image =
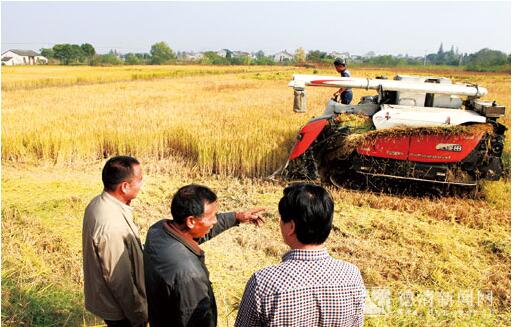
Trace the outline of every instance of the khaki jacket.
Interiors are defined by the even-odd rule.
[[[147,321],[147,306],[145,289],[142,246],[139,237],[138,229],[133,221],[132,208],[122,203],[106,192],[94,198],[85,210],[83,225],[83,260],[85,305],[86,309],[105,320],[119,320],[128,319],[132,325],[139,325]]]

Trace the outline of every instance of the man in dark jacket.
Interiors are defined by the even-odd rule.
[[[259,213],[264,209],[258,208],[245,212],[217,213],[218,206],[216,194],[207,187],[192,184],[180,188],[173,197],[171,204],[171,212],[174,220],[163,219],[151,226],[147,235],[144,252],[144,267],[150,326],[154,327],[165,326],[199,326],[203,327],[216,326],[217,322],[217,309],[214,295],[205,261],[204,253],[198,245],[214,237],[224,231],[243,222],[250,222],[259,225],[264,221]]]
[[[339,96],[340,96],[340,102],[343,104],[350,104],[352,100],[353,96],[352,89],[350,88],[345,88],[343,87],[333,94],[334,97]],[[334,65],[337,72],[341,74],[341,77],[351,77],[350,73],[347,69],[347,63],[345,59],[340,58],[336,58],[334,62]]]

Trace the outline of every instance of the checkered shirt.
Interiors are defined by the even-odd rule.
[[[284,255],[281,264],[270,266],[254,273],[248,282],[242,299],[236,321],[234,326],[292,326],[296,327],[311,326],[363,326],[363,312],[366,292],[359,269],[355,266],[346,262],[334,259],[328,254],[326,249],[319,250],[292,250]]]

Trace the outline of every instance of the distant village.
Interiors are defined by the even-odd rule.
[[[83,65],[100,66],[123,65],[153,65],[182,63],[187,64],[228,65],[300,65],[311,66],[331,64],[335,58],[341,58],[347,60],[350,65],[399,66],[441,65],[452,66],[460,66],[467,70],[480,71],[500,71],[509,72],[511,65],[511,54],[485,48],[473,53],[461,53],[457,47],[451,46],[449,50],[445,50],[442,43],[437,52],[427,53],[423,56],[411,56],[407,54],[391,55],[377,55],[373,50],[363,54],[352,54],[347,51],[330,51],[312,50],[306,51],[301,47],[293,51],[283,50],[275,53],[267,54],[262,51],[250,52],[238,50],[223,49],[212,51],[197,52],[193,51],[173,51],[166,42],[159,42],[152,45],[149,53],[121,53],[115,50],[111,50],[105,54],[98,54],[92,44],[57,44],[50,48],[42,48],[39,52],[23,49],[11,49],[1,54],[1,63],[6,66],[47,64],[62,65]]]
[[[232,57],[249,57],[253,59],[257,59],[260,54],[256,52],[232,51],[228,49],[221,49],[215,53],[220,56],[225,58]],[[333,59],[338,57],[340,58],[354,60],[360,60],[364,58],[368,58],[376,56],[374,52],[369,52],[364,55],[352,55],[348,52],[344,52],[332,51],[333,52],[325,53],[326,57],[333,58]],[[297,60],[297,53],[292,53],[286,50],[285,50],[272,54],[268,55],[274,62],[279,63],[288,62],[292,62]],[[204,52],[178,52],[177,57],[182,60],[187,60],[194,61],[200,60],[204,57]]]
[[[302,61],[307,61],[308,53],[302,54],[297,51],[294,53],[284,50],[271,54],[267,55],[261,51],[255,52],[237,51],[233,51],[229,49],[220,49],[222,50],[201,52],[187,51],[178,51],[176,54],[176,60],[186,62],[201,62],[207,56],[213,53],[222,58],[229,59],[233,59],[238,58],[256,60],[260,58],[265,57],[275,63],[290,63],[297,62],[299,58]],[[2,65],[25,65],[48,64],[52,58],[47,58],[44,54],[36,52],[32,50],[12,49],[2,53],[1,58]],[[326,52],[317,51],[319,59],[328,59],[341,58],[350,60],[354,62],[358,62],[364,59],[375,57],[375,53],[371,51],[363,55],[356,55],[345,52],[333,51],[328,53]],[[121,61],[126,62],[131,55],[137,55],[141,58],[149,58],[152,56],[146,53],[138,54],[129,53],[125,54],[120,53],[115,50],[111,50],[108,54],[116,56]],[[299,48],[299,52],[303,50]]]

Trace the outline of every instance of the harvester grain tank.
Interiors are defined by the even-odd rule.
[[[503,175],[502,154],[506,127],[497,121],[505,112],[505,107],[497,105],[495,101],[484,101],[479,99],[487,94],[486,88],[471,84],[454,84],[448,78],[398,75],[392,80],[381,78],[374,79],[309,75],[296,75],[288,85],[294,89],[294,112],[306,112],[306,87],[347,87],[377,91],[376,95],[362,97],[359,103],[354,105],[344,105],[333,99],[329,100],[323,114],[311,120],[299,132],[296,143],[281,174],[288,179],[321,179],[337,185],[354,175],[412,180],[435,183],[474,186],[482,179],[497,180]]]

